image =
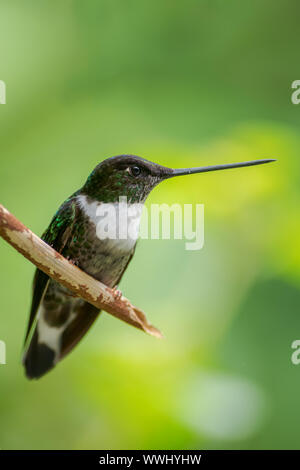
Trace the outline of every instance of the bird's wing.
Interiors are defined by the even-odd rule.
[[[41,237],[45,242],[54,248],[57,252],[61,253],[69,238],[72,232],[73,225],[75,218],[77,207],[75,199],[71,199],[65,202],[54,216],[50,224]],[[37,269],[33,281],[33,292],[31,308],[24,344],[26,344],[28,338],[35,320],[38,309],[47,287],[49,279],[49,276],[42,272],[41,270]]]

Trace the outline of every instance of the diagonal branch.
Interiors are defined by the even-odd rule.
[[[57,252],[26,227],[7,210],[0,203],[0,236],[4,238],[7,242],[42,271],[72,291],[73,293],[82,298],[96,307],[105,311],[129,324],[138,328],[153,336],[160,338],[162,337],[162,333],[148,322],[144,313],[136,307],[131,304],[129,300],[123,297],[119,298],[116,292],[82,271]]]

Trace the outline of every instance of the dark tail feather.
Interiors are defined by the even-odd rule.
[[[35,331],[33,336],[29,347],[26,353],[23,361],[27,378],[32,379],[37,379],[53,368],[55,364],[55,352],[45,344],[39,344],[37,331]]]
[[[97,308],[90,304],[85,302],[77,308],[76,316],[72,322],[68,325],[62,336],[61,348],[60,357],[61,359],[67,355],[77,344],[87,332],[90,328],[98,316],[101,312]]]
[[[75,315],[74,319],[61,331],[57,330],[58,340],[58,348],[56,351],[44,342],[40,342],[37,325],[28,348],[24,355],[23,362],[27,378],[32,379],[38,379],[53,368],[56,364],[72,350],[86,333],[100,313],[98,309],[89,303],[81,301],[74,307],[73,312]],[[49,324],[45,327],[49,329],[56,327]]]

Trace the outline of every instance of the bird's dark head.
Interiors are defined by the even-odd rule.
[[[276,161],[272,159],[255,160],[241,163],[225,164],[202,167],[178,169],[168,168],[134,155],[122,155],[109,158],[97,165],[88,178],[85,184],[81,190],[82,193],[94,199],[104,202],[117,202],[121,196],[127,196],[127,203],[143,203],[153,188],[163,180],[177,176],[188,175],[205,172],[256,165]]]
[[[161,181],[171,176],[173,170],[134,155],[122,155],[109,158],[97,165],[88,178],[82,190],[83,193],[95,199],[105,202],[113,202],[118,201],[120,196],[126,196],[128,203],[144,202],[151,190]]]

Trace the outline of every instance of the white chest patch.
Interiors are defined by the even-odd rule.
[[[111,248],[126,252],[131,250],[134,246],[138,238],[140,222],[143,208],[143,204],[136,203],[132,204],[127,204],[125,197],[121,197],[119,202],[111,203],[103,203],[95,201],[89,203],[86,196],[80,195],[77,199],[83,212],[89,219],[91,223],[95,225],[96,233],[97,237],[101,240],[107,240]]]

